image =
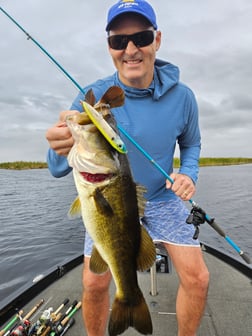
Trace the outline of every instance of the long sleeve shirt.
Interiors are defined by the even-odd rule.
[[[198,108],[194,94],[188,87],[179,81],[179,70],[176,66],[161,60],[156,60],[153,81],[148,89],[139,89],[126,86],[120,81],[117,72],[84,88],[85,93],[91,87],[97,100],[99,100],[108,88],[113,85],[121,86],[125,93],[125,102],[123,106],[111,110],[118,124],[170,175],[173,171],[173,161],[176,144],[178,144],[180,152],[180,163],[179,173],[186,174],[196,183],[198,174],[198,166],[201,144],[198,116]],[[149,160],[121,133],[121,137],[126,145],[130,165],[135,182],[146,187],[147,191],[145,198],[150,201],[164,201],[176,197],[172,191],[166,189],[165,178]],[[57,155],[53,150],[49,148],[47,159],[49,169],[53,176],[60,177],[68,174],[71,170],[65,157]],[[72,104],[71,109],[83,111],[80,101],[86,99],[80,92]]]

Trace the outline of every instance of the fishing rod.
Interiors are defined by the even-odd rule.
[[[60,336],[66,335],[64,334],[74,325],[75,321],[76,320],[72,317],[66,325],[63,330],[61,334],[60,332]]]
[[[41,299],[23,318],[20,318],[20,322],[15,324],[15,325],[6,332],[3,336],[13,335],[18,334],[27,334],[27,332],[31,325],[31,321],[30,318],[33,317],[34,319],[35,315],[35,311],[36,313],[40,307],[44,304],[44,299]]]
[[[62,303],[53,313],[56,315],[69,303],[69,299],[67,297]]]
[[[22,310],[16,315],[20,316],[20,322],[8,330],[3,336],[48,336],[50,333],[50,336],[55,335],[59,336],[63,333],[65,334],[70,328],[74,323],[75,321],[72,317],[81,306],[81,302],[74,300],[72,304],[67,309],[63,314],[61,311],[68,303],[70,299],[65,299],[59,307],[55,310],[51,307],[45,309],[40,317],[33,325],[29,319],[42,304],[44,301],[43,299],[30,310],[24,318],[21,318]],[[7,324],[10,326],[10,323]]]
[[[55,324],[61,319],[62,315],[62,314],[60,311],[68,304],[69,300],[67,297],[57,309],[50,314],[50,318],[45,325],[46,327],[41,330],[43,331],[38,331],[37,334],[43,336],[45,336],[49,334]]]
[[[65,318],[64,320],[63,318],[62,325],[65,325],[70,319],[80,308],[82,304],[80,300],[75,306]]]
[[[11,334],[15,334],[23,332],[23,330],[28,329],[28,328],[30,325],[31,324],[29,320],[32,315],[37,311],[44,302],[44,299],[41,299],[22,319],[22,316],[23,310],[19,311],[19,312],[6,326],[0,333],[0,336],[7,336]],[[15,324],[14,326],[14,324],[18,319],[20,322]],[[13,332],[11,331],[14,330]],[[4,332],[5,330],[5,334]]]
[[[51,333],[50,331],[50,336],[58,335],[59,333],[63,331],[63,327],[62,322],[64,318],[65,320],[65,318],[74,308],[77,305],[78,301],[76,300],[74,300],[72,304],[70,306],[62,316],[58,322],[57,320],[57,322],[53,327]]]
[[[48,308],[42,312],[41,316],[39,318],[29,329],[27,334],[30,336],[33,335],[44,335],[50,332],[52,324],[55,322],[55,323],[60,319],[62,315],[60,312],[67,304],[69,300],[67,297],[54,312],[53,307]]]
[[[15,315],[0,332],[0,336],[2,336],[6,334],[6,332],[8,332],[10,330],[17,320],[22,320],[22,317],[21,317],[23,313],[23,310],[21,310],[16,314]]]
[[[44,299],[41,299],[28,313],[24,316],[24,320],[26,320],[30,319],[30,318],[41,306],[44,302]]]
[[[77,302],[78,301],[74,301],[73,303],[66,312],[63,317],[52,329],[52,330],[49,335],[51,336],[60,335],[63,333],[67,333],[65,332],[73,325],[74,321],[71,321],[73,315],[78,311],[81,306],[81,301]]]
[[[191,213],[187,220],[187,224],[193,224],[196,229],[194,236],[194,238],[197,238],[199,231],[199,225],[206,222],[221,236],[229,243],[232,247],[243,259],[246,263],[250,264],[251,262],[249,256],[243,251],[240,248],[219,226],[215,221],[214,218],[212,218],[201,208],[197,204],[192,198],[188,201],[191,203],[192,207]],[[0,10],[26,35],[28,40],[30,40],[43,52],[74,85],[76,87],[80,90],[79,91],[85,95],[85,91],[83,89],[70,74],[66,71],[44,47],[35,39],[10,15],[0,6]],[[174,181],[163,169],[138,143],[119,125],[117,125],[118,128],[135,147],[156,167],[159,171],[165,177],[172,183],[173,185]]]
[[[58,322],[62,316],[62,312],[61,314],[60,312],[56,314],[52,314],[51,318],[46,328],[43,332],[38,335],[42,336],[46,336],[49,335],[49,334],[52,329],[54,325],[54,324]]]

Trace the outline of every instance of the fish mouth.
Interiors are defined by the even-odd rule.
[[[92,183],[97,183],[102,182],[106,180],[111,179],[114,175],[113,173],[105,174],[100,173],[94,174],[87,172],[80,172],[80,173],[85,180]]]

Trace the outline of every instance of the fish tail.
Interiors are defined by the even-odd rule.
[[[153,330],[151,316],[148,307],[142,294],[141,295],[135,304],[129,303],[116,298],[115,299],[113,304],[109,322],[108,330],[109,332],[109,336],[116,336],[122,334],[127,328],[131,327],[135,328],[139,333],[146,335],[151,335]]]

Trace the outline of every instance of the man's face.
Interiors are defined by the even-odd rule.
[[[156,56],[156,52],[159,48],[161,40],[161,32],[157,31],[154,36],[154,40],[151,44],[144,47],[136,47],[132,41],[130,41],[125,49],[121,50],[116,50],[109,47],[109,51],[115,66],[119,73],[119,78],[125,85],[138,88],[148,88],[153,79],[154,68],[154,64]],[[146,20],[141,20],[140,16],[130,15],[125,15],[118,19],[112,27],[109,33],[109,36],[116,35],[128,35],[147,30],[153,30],[153,28],[146,24]]]

